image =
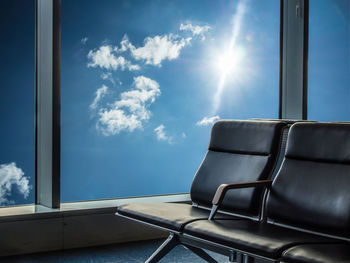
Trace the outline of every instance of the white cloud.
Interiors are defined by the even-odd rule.
[[[142,61],[142,64],[147,64],[161,67],[164,60],[173,60],[179,57],[182,49],[186,46],[191,44],[192,37],[187,38],[170,33],[163,35],[158,35],[151,37],[146,37],[142,46],[134,46],[129,40],[128,36],[124,35],[118,47],[106,42],[99,47],[89,51],[87,56],[88,60],[87,67],[99,68],[108,72],[101,72],[101,79],[110,81],[114,84],[111,70],[128,70],[132,71],[141,69],[134,61]],[[98,115],[97,128],[106,136],[114,135],[118,134],[122,131],[128,131],[132,132],[136,129],[142,129],[144,122],[150,119],[152,113],[149,108],[160,94],[159,84],[155,80],[142,76],[134,77],[133,88],[121,93],[119,99],[112,103],[102,106],[98,104],[108,90],[107,86],[103,86],[96,91],[95,98],[90,107]],[[189,24],[181,24],[181,30],[190,30],[193,36],[200,36],[204,37],[204,33],[208,31],[211,27],[207,26],[202,27]],[[172,137],[167,136],[164,130],[164,125],[160,125],[155,130],[158,140],[165,140],[172,144]],[[183,133],[181,137],[186,138],[186,134]],[[120,85],[122,84],[117,78]]]
[[[124,52],[129,49],[133,58],[137,60],[144,60],[146,64],[161,66],[162,60],[173,60],[177,58],[180,54],[181,49],[190,44],[191,38],[185,39],[173,34],[169,34],[167,35],[149,37],[145,38],[144,42],[144,46],[137,48],[129,42],[129,41],[126,35],[121,42],[121,48],[117,49],[120,52]]]
[[[136,129],[142,129],[144,121],[147,121],[151,115],[149,108],[150,106],[160,94],[159,84],[155,80],[142,76],[134,77],[133,89],[124,92],[120,94],[120,99],[116,101],[108,108],[101,108],[99,111],[99,115],[98,126],[104,135],[106,136],[118,134],[122,131],[125,130],[132,132]]]
[[[95,110],[99,102],[108,92],[108,87],[106,85],[102,85],[102,87],[97,89],[95,93],[95,97],[94,100],[90,106],[90,109]]]
[[[216,121],[220,119],[220,118],[217,114],[216,116],[210,117],[205,117],[201,120],[196,123],[197,126],[207,126],[212,124]]]
[[[101,76],[102,79],[105,80],[109,79],[111,76],[112,75],[111,72],[106,72],[108,73],[102,73]]]
[[[119,54],[130,51],[132,59],[141,60],[150,65],[159,66],[159,68],[164,60],[173,60],[178,58],[183,48],[191,43],[192,37],[185,38],[171,33],[163,35],[157,35],[153,37],[146,37],[144,40],[143,46],[137,47],[130,42],[128,36],[124,35],[120,43],[120,47],[111,45],[106,43],[101,46],[97,49],[89,51],[88,56],[89,62],[87,67],[98,67],[109,70],[127,69],[132,71],[141,69],[139,65],[133,64],[122,56]],[[193,36],[201,36],[203,41],[205,38],[205,33],[210,30],[210,26],[203,26],[193,25],[190,23],[185,24],[180,24],[180,31],[190,31]]]
[[[131,62],[127,60],[122,56],[115,57],[115,49],[111,47],[113,46],[108,45],[104,45],[99,48],[100,49],[94,50],[90,50],[87,56],[90,61],[87,66],[89,67],[93,67],[94,68],[99,67],[102,69],[112,70],[116,70],[120,69],[123,70],[127,69],[131,71],[138,70],[141,68],[137,65],[132,64]]]
[[[185,139],[187,138],[187,136],[185,132],[182,132],[182,138]]]
[[[120,52],[126,52],[127,50],[135,48],[130,42],[128,36],[125,34],[123,37],[121,42],[120,43],[121,47],[120,48],[116,47],[115,46],[115,51]]]
[[[174,143],[173,142],[173,138],[167,135],[166,136],[165,127],[162,123],[161,125],[160,125],[154,129],[154,131],[156,135],[158,141],[165,141],[169,143],[170,144]]]
[[[82,45],[86,45],[87,41],[88,41],[88,37],[85,37],[81,39],[81,43]]]
[[[183,31],[189,31],[191,32],[193,36],[201,36],[202,41],[205,40],[205,33],[209,31],[212,28],[209,26],[203,26],[193,25],[190,23],[186,23],[188,24],[181,24],[180,26],[180,30]]]
[[[101,73],[101,75],[100,75],[103,80],[108,80],[113,84],[115,84],[115,82],[111,72],[103,72],[105,73]]]
[[[8,198],[12,192],[13,186],[16,186],[17,190],[25,197],[23,198],[27,198],[31,189],[31,186],[29,185],[29,181],[28,177],[24,176],[24,173],[21,168],[18,168],[14,162],[6,164],[1,164],[0,167],[0,204],[7,204],[11,202]]]

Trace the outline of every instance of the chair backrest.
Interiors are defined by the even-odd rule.
[[[350,124],[314,123],[296,123],[291,128],[288,136],[287,147],[284,160],[280,169],[273,183],[267,198],[266,207],[266,213],[268,221],[270,221],[314,231],[341,236],[349,236],[350,222]]]
[[[191,197],[192,201],[202,206],[210,207],[213,198],[217,189],[220,184],[245,182],[268,179],[272,173],[279,153],[283,129],[286,127],[286,123],[279,121],[232,121],[225,120],[217,122],[213,125],[209,147],[207,153],[194,178],[191,189]],[[238,189],[227,193],[220,208],[229,212],[246,216],[259,216],[262,196],[264,191],[261,187],[256,189]]]

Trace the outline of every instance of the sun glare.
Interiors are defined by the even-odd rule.
[[[224,49],[224,52],[216,52],[217,56],[214,56],[214,66],[216,69],[218,76],[220,76],[214,96],[213,101],[213,115],[217,112],[220,106],[221,102],[221,97],[225,87],[227,80],[233,79],[237,78],[244,68],[242,64],[243,64],[244,60],[244,48],[237,44],[238,38],[240,32],[243,16],[245,12],[245,5],[243,0],[240,0],[238,3],[237,10],[233,17],[231,38],[225,41],[229,45]]]
[[[243,62],[244,52],[243,48],[238,47],[233,50],[231,50],[224,52],[220,57],[219,55],[217,61],[214,62],[214,66],[216,70],[219,75],[225,74],[225,75],[230,73],[230,75],[232,74],[233,75],[239,71],[241,63]]]

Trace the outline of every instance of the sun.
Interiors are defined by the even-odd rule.
[[[222,54],[216,56],[216,58],[214,62],[214,67],[216,71],[219,76],[230,74],[231,75],[235,75],[240,71],[241,71],[243,65],[244,52],[245,54],[244,49],[240,47],[237,47],[232,50],[229,50],[222,52]]]
[[[219,49],[212,50],[210,62],[213,75],[214,75],[217,80],[216,86],[217,87],[214,93],[213,100],[213,113],[216,113],[220,106],[222,93],[223,93],[226,86],[230,86],[231,89],[237,86],[235,83],[241,79],[246,73],[246,52],[244,46],[238,45],[234,45],[231,43],[227,47]]]

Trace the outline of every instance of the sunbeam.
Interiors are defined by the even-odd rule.
[[[229,73],[236,71],[244,55],[244,49],[237,47],[237,39],[240,33],[241,26],[246,7],[245,4],[245,0],[240,0],[237,7],[237,10],[233,17],[232,37],[231,38],[229,44],[227,48],[220,56],[219,60],[217,61],[215,66],[220,73],[220,77],[217,88],[213,100],[213,114],[215,114],[218,110],[221,102],[221,98],[225,85],[228,74]]]

